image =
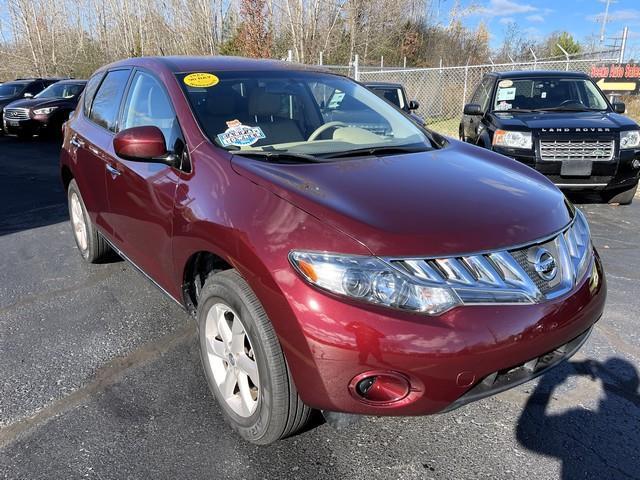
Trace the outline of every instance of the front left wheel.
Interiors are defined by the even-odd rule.
[[[632,203],[638,188],[638,183],[637,183],[631,187],[620,190],[605,193],[604,196],[605,200],[610,204],[629,205]]]
[[[218,402],[227,421],[244,439],[257,444],[268,444],[295,433],[308,423],[311,411],[299,398],[274,329],[259,301],[249,286],[235,269],[209,276],[200,294],[197,312],[200,342],[201,360],[210,389]]]

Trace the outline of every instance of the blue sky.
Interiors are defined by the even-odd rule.
[[[508,23],[515,22],[524,31],[533,38],[540,38],[553,31],[564,30],[571,32],[578,40],[585,40],[591,35],[599,36],[601,27],[601,19],[605,9],[605,0],[463,0],[459,4],[465,12],[464,23],[474,28],[481,20],[486,22],[491,34],[492,47],[499,46]],[[625,25],[629,27],[629,54],[638,59],[640,55],[640,0],[619,0],[611,2],[606,32],[608,36],[619,35]],[[451,8],[456,4],[455,0],[440,0],[439,5],[440,21],[446,24]],[[434,0],[434,8],[437,8],[438,0]]]

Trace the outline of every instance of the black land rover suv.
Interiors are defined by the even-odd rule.
[[[626,109],[623,103],[611,104],[591,79],[583,73],[542,71],[492,73],[485,75],[471,98],[471,102],[464,107],[464,113],[459,129],[460,140],[484,147],[513,158],[543,173],[561,189],[599,190],[604,200],[611,203],[630,204],[636,191],[640,172],[640,127],[630,119],[622,115]]]

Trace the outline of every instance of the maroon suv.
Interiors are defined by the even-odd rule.
[[[586,219],[542,174],[504,156],[422,130],[387,102],[348,78],[288,63],[230,58],[167,58],[128,59],[102,68],[89,80],[79,106],[66,125],[61,167],[76,243],[86,261],[97,262],[112,250],[128,260],[198,320],[202,361],[208,382],[228,421],[246,440],[267,444],[303,428],[313,408],[322,411],[331,422],[344,413],[372,415],[421,415],[445,411],[504,390],[531,379],[575,353],[603,312],[606,288],[600,260],[593,247]]]

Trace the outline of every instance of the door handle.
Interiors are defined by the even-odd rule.
[[[75,136],[73,136],[70,141],[70,144],[76,147],[77,148],[83,147],[84,146],[84,142],[80,140]]]
[[[112,175],[116,176],[120,176],[122,173],[121,171],[109,164],[108,165],[107,163],[106,168]]]

